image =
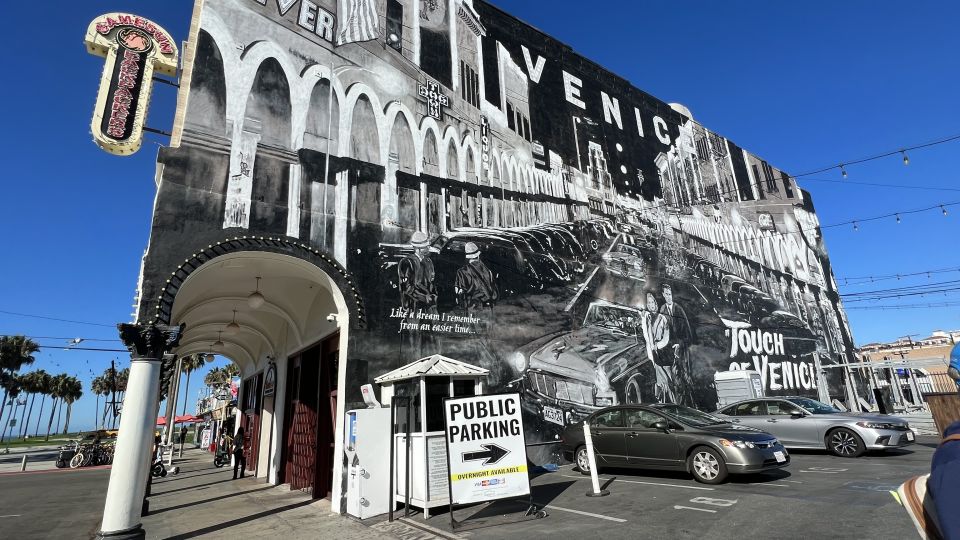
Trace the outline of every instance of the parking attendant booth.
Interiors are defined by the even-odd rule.
[[[429,517],[429,509],[449,504],[447,462],[444,435],[443,398],[482,395],[488,370],[438,354],[426,357],[376,378],[375,382],[381,386],[381,402],[392,406],[393,398],[409,398],[411,424],[406,426],[406,412],[401,413],[399,400],[393,439],[394,472],[393,495],[395,503],[406,502],[406,484],[408,463],[410,468],[410,504],[423,509],[425,517]],[[409,446],[407,439],[408,431],[410,435]]]

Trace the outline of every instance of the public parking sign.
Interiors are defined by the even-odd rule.
[[[446,439],[450,478],[450,503],[458,505],[526,495],[530,495],[530,489],[519,393],[445,399]]]

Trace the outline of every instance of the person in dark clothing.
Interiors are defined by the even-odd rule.
[[[411,237],[411,244],[415,252],[401,260],[398,265],[399,281],[402,307],[413,312],[420,310],[427,312],[436,312],[437,296],[434,280],[435,272],[433,262],[429,255],[429,243],[427,235],[417,230]]]
[[[435,268],[430,256],[428,235],[421,231],[416,231],[410,239],[414,252],[400,261],[398,265],[398,272],[401,306],[406,312],[406,322],[415,325],[426,315],[437,314],[437,293],[435,283]],[[409,345],[406,349],[416,359],[433,353],[432,341],[429,335],[424,335],[418,330],[407,330]]]
[[[243,427],[239,427],[237,432],[233,440],[233,446],[232,450],[234,458],[233,479],[238,479],[238,469],[239,471],[239,478],[244,478],[244,473],[246,466],[244,451],[244,431]]]
[[[455,282],[455,290],[458,305],[465,309],[468,317],[474,317],[482,312],[489,318],[490,312],[499,295],[493,272],[480,260],[481,251],[476,244],[469,242],[465,245],[465,255],[467,263],[457,271]]]
[[[180,430],[178,444],[183,445],[185,441],[188,429],[185,425],[183,425]]]

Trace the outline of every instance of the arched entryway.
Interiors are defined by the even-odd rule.
[[[352,278],[328,255],[287,238],[239,237],[208,246],[186,262],[170,277],[157,306],[157,321],[187,325],[175,354],[181,355],[212,352],[232,359],[240,368],[242,377],[237,424],[246,427],[247,471],[272,483],[289,483],[293,489],[308,491],[318,498],[339,492],[340,476],[334,456],[340,453],[338,431],[344,408],[337,397],[345,382],[347,341],[350,330],[362,327],[363,310],[355,293]],[[271,370],[276,382],[271,396],[263,392]],[[235,319],[239,328],[229,325]]]

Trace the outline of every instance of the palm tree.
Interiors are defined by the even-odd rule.
[[[0,405],[0,419],[2,417],[11,389],[15,384],[14,374],[24,366],[34,363],[34,354],[39,351],[39,345],[32,340],[21,335],[0,337],[0,384],[4,389],[4,397]]]
[[[10,376],[7,385],[7,390],[6,394],[10,396],[10,400],[15,404],[8,415],[8,420],[3,423],[3,429],[1,434],[0,432],[0,441],[3,441],[10,423],[10,418],[15,417],[16,409],[19,404],[17,399],[22,389],[20,385],[20,377],[14,376]]]
[[[25,376],[28,382],[27,390],[31,395],[31,399],[28,414],[27,412],[26,420],[22,426],[21,438],[26,438],[28,431],[28,426],[32,417],[32,412],[35,402],[36,395],[44,390],[43,389],[42,385],[44,377],[48,377],[44,370],[40,369],[29,373]]]
[[[67,434],[72,411],[72,404],[77,400],[81,398],[83,393],[83,389],[81,381],[74,377],[67,377],[65,384],[64,400],[67,404],[67,410],[62,433],[65,435]]]
[[[190,378],[191,373],[204,365],[207,360],[207,356],[204,354],[196,354],[182,358],[181,370],[186,373],[187,377],[184,393],[183,406],[183,410],[182,414],[186,415]]]
[[[37,422],[35,430],[35,437],[39,437],[39,429],[41,420],[46,396],[51,395],[52,391],[52,385],[53,377],[41,369],[38,374],[39,375],[38,388],[38,392],[42,394],[40,410],[39,409]]]
[[[66,390],[66,386],[65,382],[68,377],[66,374],[59,374],[51,378],[50,395],[54,399],[48,423],[47,433],[45,441],[48,441],[53,424],[54,414],[57,410],[58,401],[63,397]],[[58,416],[58,426],[59,424],[59,414]]]
[[[91,391],[96,395],[95,420],[95,429],[99,429],[101,427],[98,421],[100,413],[100,407],[99,402],[100,396],[107,393],[105,384],[102,376],[96,376],[91,382]]]

